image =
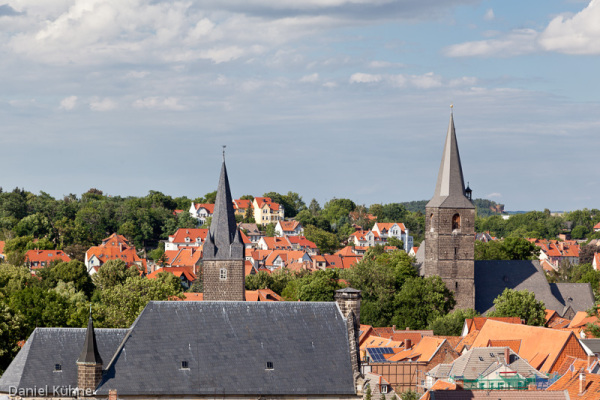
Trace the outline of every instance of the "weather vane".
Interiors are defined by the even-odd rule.
[[[225,161],[225,151],[226,145],[224,145],[222,146],[223,150],[223,161]]]

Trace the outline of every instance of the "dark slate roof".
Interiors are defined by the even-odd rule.
[[[585,311],[594,305],[590,284],[568,284],[577,286],[564,286],[560,285],[554,288],[547,281],[544,272],[538,261],[527,261],[523,260],[511,261],[495,260],[493,261],[475,261],[475,309],[481,313],[485,313],[494,309],[493,300],[503,292],[505,288],[520,290],[526,289],[534,293],[537,300],[543,301],[547,309],[555,310],[560,313],[569,305],[576,311]],[[568,304],[564,303],[565,297],[573,299]]]
[[[83,346],[87,330],[83,328],[36,328],[0,379],[0,392],[8,392],[11,387],[26,389],[43,388],[77,388],[77,367],[76,362]],[[127,333],[126,329],[96,329],[95,333],[97,337],[99,354],[105,359],[110,360]],[[63,370],[54,372],[55,364],[60,364]]]
[[[456,208],[463,208],[472,209],[476,207],[473,204],[465,195],[465,188],[461,163],[453,119],[453,115],[451,113],[447,135],[445,143],[438,175],[438,178],[433,198],[428,203],[425,207]]]
[[[93,321],[91,315],[90,315],[87,326],[85,339],[82,350],[77,362],[81,363],[94,364],[102,364],[102,359],[98,351],[95,333],[94,330]]]
[[[354,395],[355,391],[346,324],[336,303],[290,302],[150,302],[133,325],[129,334],[111,362],[97,391],[98,395],[106,395],[110,389],[117,389],[119,395],[285,395]],[[273,370],[266,368],[268,361],[273,363]],[[182,368],[182,361],[187,361],[188,369]]]
[[[222,166],[211,224],[203,250],[203,258],[206,260],[242,260],[244,257],[244,245],[238,228],[236,223],[232,197],[231,195],[225,161],[223,160]]]
[[[586,283],[551,283],[550,287],[553,294],[564,306],[565,309],[570,306],[575,312],[580,311],[586,311],[593,307],[595,303],[593,291],[590,284]],[[560,310],[556,310],[559,314],[564,315]]]
[[[591,352],[596,353],[600,353],[600,339],[596,338],[591,338],[589,339],[579,339],[581,343],[587,347]]]

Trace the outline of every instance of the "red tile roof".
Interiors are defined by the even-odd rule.
[[[197,238],[200,238],[203,243],[206,238],[208,233],[208,229],[189,228],[185,229],[180,227],[173,235],[169,236],[169,241],[175,243],[193,243],[197,241]],[[185,241],[187,237],[190,241]]]
[[[185,248],[181,248],[178,250],[169,250],[165,251],[166,264],[172,267],[188,267],[193,268],[198,265],[202,257],[202,251],[198,248],[190,247]]]
[[[259,208],[263,208],[266,204],[271,210],[275,211],[279,211],[280,207],[279,203],[275,203],[268,197],[255,197],[254,199],[257,203]]]
[[[62,250],[28,250],[25,254],[25,258],[26,262],[31,264],[36,263],[40,264],[35,266],[31,265],[31,269],[37,269],[44,267],[41,265],[42,261],[46,265],[55,260],[59,260],[65,262],[72,261]]]
[[[233,199],[234,208],[237,209],[242,209],[244,210],[252,206],[252,202],[251,200],[243,199],[235,199],[234,201]]]
[[[5,245],[5,241],[0,241],[0,254],[3,254],[4,249]]]
[[[207,213],[209,214],[213,214],[214,212],[214,204],[203,203],[201,204],[194,204],[195,209],[198,210],[202,208],[206,209]]]
[[[148,279],[156,279],[158,275],[163,272],[167,273],[171,273],[177,277],[185,276],[186,279],[191,282],[195,281],[197,278],[190,267],[168,267],[164,268],[159,268],[147,276]]]

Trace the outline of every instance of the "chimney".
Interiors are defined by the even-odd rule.
[[[510,348],[508,347],[507,346],[504,350],[504,357],[506,365],[510,365]]]
[[[583,372],[581,372],[579,376],[579,394],[581,394],[585,391],[586,385],[586,380],[585,373]]]
[[[357,326],[360,325],[360,317],[361,291],[349,287],[335,291],[335,300],[338,304],[343,315],[346,319],[350,312],[354,312],[355,319]]]
[[[117,400],[117,390],[115,389],[111,389],[110,391],[109,389],[108,400]]]
[[[405,342],[405,350],[410,350],[412,347],[412,343],[411,339],[406,339]]]

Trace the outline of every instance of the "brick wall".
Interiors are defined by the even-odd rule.
[[[93,390],[97,387],[101,380],[102,376],[102,364],[78,364],[78,387],[83,390],[84,395],[90,395]]]

